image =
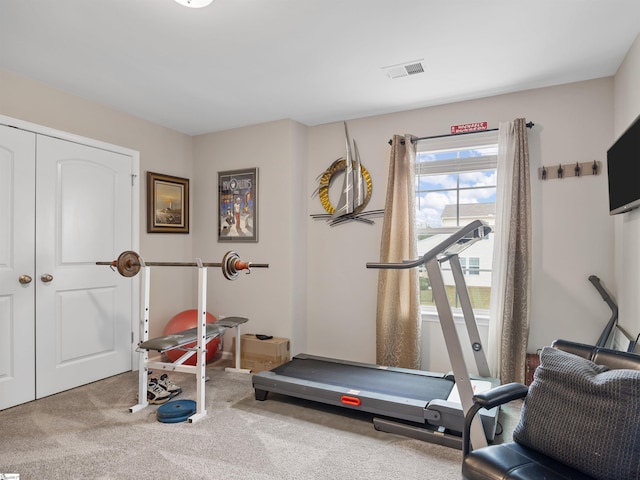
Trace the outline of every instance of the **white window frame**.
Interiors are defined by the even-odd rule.
[[[433,153],[469,149],[476,147],[498,146],[498,130],[452,136],[445,136],[419,140],[417,146],[417,156],[424,152]],[[416,162],[416,176],[428,174],[445,174],[471,172],[483,170],[497,169],[498,157],[497,150],[495,155],[486,155],[428,162]],[[416,229],[417,236],[423,235],[450,234],[458,230],[461,225],[449,227],[420,227]],[[437,315],[435,307],[421,304],[422,321],[428,321]],[[482,318],[485,322],[488,318],[488,310],[482,309],[474,309],[474,313],[477,319]],[[461,317],[461,309],[457,307],[451,307],[455,318]],[[478,268],[477,273],[481,273]]]
[[[444,136],[419,140],[417,146],[417,156],[424,152],[434,153],[490,146],[498,144],[498,130],[493,130],[455,136]],[[430,162],[416,162],[416,176],[428,174],[445,174],[470,172],[482,170],[497,169],[498,155],[488,155]],[[450,234],[455,232],[459,227],[421,227],[417,228],[417,235],[446,233]]]

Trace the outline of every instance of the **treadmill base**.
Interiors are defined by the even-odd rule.
[[[447,433],[435,428],[432,429],[427,426],[423,427],[415,426],[386,419],[375,417],[373,420],[375,430],[396,434],[435,444],[457,449],[462,451],[462,437]]]

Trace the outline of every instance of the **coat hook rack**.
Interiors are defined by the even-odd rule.
[[[591,162],[577,162],[574,164],[560,164],[556,167],[551,167],[543,166],[538,169],[538,176],[540,180],[557,179],[561,179],[575,177],[579,177],[591,175],[598,175],[601,171],[601,162],[595,160]]]

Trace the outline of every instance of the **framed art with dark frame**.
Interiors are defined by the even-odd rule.
[[[189,233],[189,179],[151,172],[147,172],[147,233]]]
[[[253,168],[237,170],[218,172],[218,242],[258,242],[258,168]]]

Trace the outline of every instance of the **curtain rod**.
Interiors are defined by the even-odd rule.
[[[412,139],[412,143],[418,141],[432,139],[449,137],[454,136],[458,136],[471,134],[492,131],[497,131],[499,128],[491,128],[493,129],[481,130],[477,131],[448,134],[437,135]],[[532,128],[535,124],[532,122],[528,122],[526,125],[527,128]],[[389,145],[392,145],[392,139],[388,140]],[[404,145],[404,140],[400,142]]]

